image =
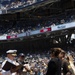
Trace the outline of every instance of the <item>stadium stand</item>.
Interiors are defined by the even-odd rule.
[[[60,11],[59,13],[55,15],[53,14],[54,15],[49,14],[52,10],[48,13],[49,8],[47,11],[45,10],[47,14],[47,15],[42,13],[45,13],[43,12],[39,12],[44,15],[41,16],[37,14],[38,15],[32,15],[35,14],[36,12],[36,9],[32,10],[35,11],[33,14],[29,11],[25,12],[29,15],[27,16],[25,13],[23,16],[21,12],[22,17],[20,17],[20,13],[12,14],[13,13],[9,14],[9,13],[4,15],[0,15],[0,54],[1,56],[0,61],[1,59],[0,63],[2,63],[5,58],[5,56],[4,52],[6,52],[6,50],[11,49],[17,49],[19,54],[21,52],[25,53],[25,62],[28,63],[29,61],[29,64],[31,67],[33,71],[31,71],[29,75],[45,75],[47,70],[47,65],[50,59],[50,48],[55,47],[60,47],[64,50],[65,50],[68,55],[73,55],[73,59],[75,62],[75,39],[74,41],[75,37],[71,42],[71,37],[72,33],[75,33],[75,15],[73,11],[73,14],[71,10],[71,13],[69,13],[67,11],[67,14],[63,9],[62,14]],[[9,9],[21,7],[25,5],[26,3],[26,7],[28,5],[30,5],[36,2],[40,2],[40,0],[34,0],[35,1],[31,0],[21,0],[14,2],[16,0],[12,0],[12,1],[5,3],[2,2],[3,7],[1,8],[4,9]],[[44,7],[40,8],[41,10],[46,8]],[[37,34],[41,34],[43,36],[39,37],[41,36]],[[29,37],[25,38],[26,36],[30,36],[30,39]],[[53,12],[56,12],[60,9],[56,9],[58,10]],[[17,18],[13,17],[16,15]],[[37,10],[40,11],[38,8]],[[41,33],[45,32],[44,33],[44,34]],[[32,34],[33,32],[34,36]],[[18,39],[15,38],[19,37],[18,38]],[[64,11],[65,13],[63,13]],[[36,37],[35,35],[36,33]],[[44,0],[41,0],[42,1]],[[65,3],[64,4],[65,6]],[[29,13],[31,14],[28,14]]]
[[[22,7],[25,6],[23,7],[30,5],[35,4],[33,3],[37,3],[45,0],[7,0],[5,1],[1,1],[1,7],[2,9],[6,9],[17,8]]]
[[[42,51],[37,52],[39,51],[32,52],[34,51],[31,51],[27,53],[25,51],[25,57],[24,62],[27,64],[29,64],[31,71],[32,72],[26,72],[28,71],[24,72],[25,74],[25,75],[29,74],[27,75],[40,75],[38,74],[42,75],[41,74],[45,75],[47,71],[47,67],[49,66],[47,66],[49,61],[51,57],[50,54],[51,56],[49,49],[47,52],[46,50],[42,52]],[[75,60],[75,56],[74,52],[75,52],[73,47],[67,47],[67,49],[66,50],[64,49],[66,51],[66,55],[67,55],[65,58],[66,60],[67,56],[71,55],[73,56],[73,62]],[[4,61],[5,57],[5,55],[1,55],[3,56],[0,58],[2,60],[0,64]],[[18,57],[18,55],[16,58],[17,61]]]
[[[42,5],[46,2],[43,3],[39,6],[39,4],[35,5],[37,6],[37,5],[40,7],[36,8],[36,6],[34,9],[30,10],[24,11],[25,9],[22,10],[22,13],[21,11],[17,12],[13,12],[17,10],[16,9],[10,13],[4,14],[5,15],[0,15],[0,24],[1,22],[0,29],[0,35],[6,35],[4,36],[6,37],[2,36],[1,37],[0,39],[4,40],[3,39],[2,37],[4,37],[4,39],[11,38],[9,37],[14,38],[18,37],[16,36],[21,37],[28,36],[33,34],[37,34],[38,32],[38,34],[45,31],[45,32],[50,31],[52,31],[54,27],[58,28],[62,30],[65,28],[65,29],[68,28],[73,28],[74,26],[74,24],[75,16],[73,11],[68,12],[68,10],[65,11],[61,8],[61,2],[57,2],[49,3],[49,0],[48,0],[48,4],[44,5]],[[18,3],[20,3],[20,6],[21,6],[21,3],[20,2],[25,1],[23,0],[21,1],[16,1]],[[15,1],[11,1],[10,0],[10,4],[13,2]],[[28,9],[32,7],[31,6],[29,7],[28,8]],[[55,1],[57,0],[53,0],[51,1]],[[72,24],[71,26],[68,24]],[[40,1],[40,0],[37,1],[40,2]],[[43,1],[45,1],[47,0],[43,0]],[[64,12],[63,14],[63,10]],[[42,0],[41,0],[41,1],[42,2]],[[57,15],[54,15],[55,14]]]
[[[15,22],[13,21],[9,21],[1,22],[0,28],[1,28],[0,32],[1,34],[5,34],[5,33],[9,35],[14,35],[26,32],[27,31],[32,31],[46,28],[56,26],[61,24],[62,25],[66,23],[74,22],[75,20],[74,15],[62,17],[63,15],[62,16],[57,18],[45,17],[47,18],[43,17],[40,19],[35,20],[35,18],[33,19],[19,20]],[[7,25],[8,25],[8,26],[7,27]]]

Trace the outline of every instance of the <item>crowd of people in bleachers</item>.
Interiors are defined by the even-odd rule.
[[[15,35],[26,32],[30,32],[35,30],[44,29],[45,28],[54,26],[62,24],[63,25],[65,23],[67,23],[75,21],[75,16],[73,15],[69,15],[71,16],[67,16],[63,17],[65,16],[57,17],[56,15],[56,18],[54,17],[55,18],[51,17],[46,17],[36,18],[38,19],[34,18],[28,18],[25,20],[18,20],[14,22],[15,21],[10,21],[0,22],[0,30],[1,28],[0,33],[2,34]]]
[[[50,27],[62,24],[67,23],[74,21],[75,21],[75,15],[73,15],[67,16],[63,14],[64,15],[57,17],[59,16],[53,17],[42,17],[38,16],[41,17],[36,20],[36,18],[29,19],[23,20],[17,20],[14,24],[14,21],[10,21],[0,22],[0,35],[6,34],[9,35],[15,35],[26,32],[30,32],[34,30],[38,30],[38,29]],[[5,4],[6,9],[7,8],[11,8],[9,7],[14,8],[16,8],[22,5],[29,4],[29,5],[35,3],[36,2],[43,1],[41,0],[15,0],[17,1],[13,0],[12,1],[10,0],[9,3],[11,4]]]
[[[27,53],[29,54],[20,53],[16,58],[17,62],[20,56],[23,56],[24,58],[23,62],[26,64],[28,64],[31,70],[32,71],[24,71],[26,70],[23,71],[24,75],[46,75],[49,61],[50,61],[51,57],[51,51],[49,50],[50,51],[46,51],[40,52],[40,53],[36,51],[36,53]],[[75,56],[74,51],[75,53],[74,48],[69,47],[68,49],[67,47],[66,54],[68,56],[70,56],[71,55],[73,59],[73,63],[75,66]],[[65,74],[68,75],[74,75],[72,74]],[[65,59],[68,59],[66,57],[65,55]],[[3,58],[4,58],[4,57],[3,56]],[[20,73],[20,75],[21,75],[21,74]]]
[[[0,35],[6,34],[9,35],[15,35],[26,32],[30,32],[35,30],[44,29],[45,28],[54,26],[62,24],[61,25],[63,25],[65,23],[67,23],[75,21],[75,15],[72,14],[66,15],[66,13],[62,13],[62,14],[55,16],[55,15],[51,17],[51,16],[46,17],[46,16],[41,17],[41,16],[36,17],[32,18],[27,18],[23,20],[19,19],[15,21],[14,19],[13,21],[11,20],[0,21]]]
[[[38,2],[42,1],[44,0],[9,0],[5,1],[1,1],[2,6],[1,7],[2,10],[5,9],[17,8],[21,7],[25,7],[29,5],[31,5]]]

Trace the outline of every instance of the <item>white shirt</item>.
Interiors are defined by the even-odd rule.
[[[6,71],[2,69],[2,75],[16,75],[16,71],[15,73],[11,73],[10,71]],[[5,66],[6,61],[8,61],[12,63],[12,64],[16,64],[16,61],[15,63],[12,59],[11,61],[8,57],[6,59],[2,64],[1,68],[3,68],[4,64]]]
[[[9,71],[5,71],[7,72],[2,72],[2,75],[11,75],[11,72]]]

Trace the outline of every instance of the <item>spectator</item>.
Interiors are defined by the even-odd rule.
[[[62,49],[60,48],[52,48],[51,51],[52,51],[51,54],[51,59],[48,64],[48,67],[46,75],[61,75],[61,60],[59,59],[59,55]]]
[[[3,69],[3,68],[7,61],[15,65],[20,65],[18,63],[14,61],[15,56],[17,56],[16,52],[18,51],[16,50],[9,50],[6,52],[7,54],[6,60],[2,63],[2,75],[16,75],[17,74],[16,70],[17,72],[17,68],[12,69],[11,67],[10,71],[7,71]]]
[[[23,61],[25,60],[25,56],[24,53],[20,53],[17,61],[19,64],[23,65],[23,66],[19,71],[19,75],[24,74],[28,74],[26,73],[30,72],[30,66],[28,62],[27,61]]]

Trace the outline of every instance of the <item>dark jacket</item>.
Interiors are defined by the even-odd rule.
[[[70,63],[65,59],[63,59],[62,62],[63,74],[64,75],[68,74],[66,73],[69,72],[73,75],[73,71],[71,67],[69,69]]]
[[[69,72],[69,67],[68,69],[69,62],[65,59],[63,59],[62,62],[63,74],[64,75],[68,74],[66,73]]]
[[[48,67],[46,75],[61,75],[61,60],[58,58],[53,58],[49,61],[48,66]]]

